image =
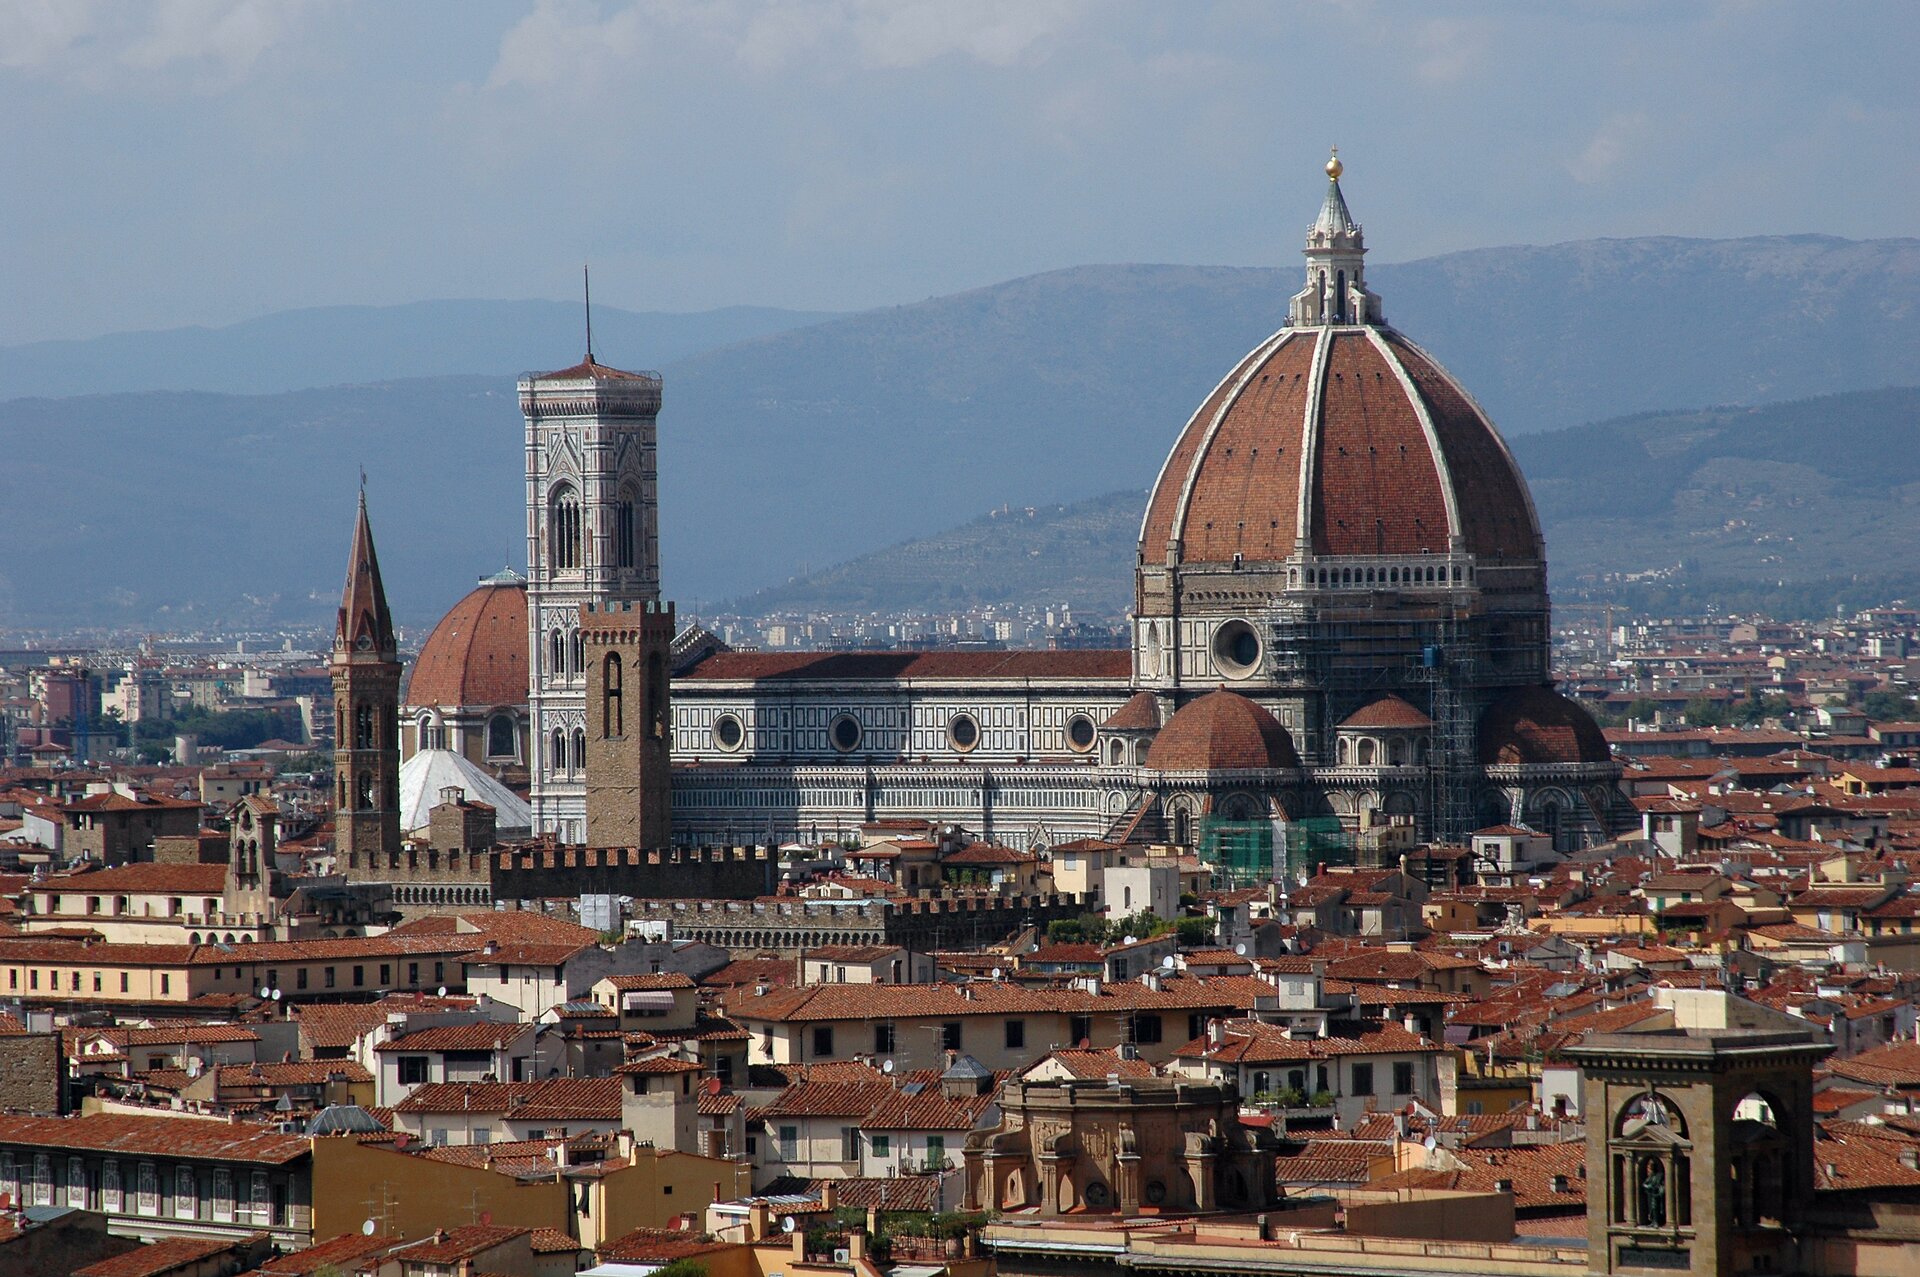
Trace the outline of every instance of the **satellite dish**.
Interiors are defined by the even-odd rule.
[[[1426,1150],[1431,1151],[1437,1147],[1437,1138],[1432,1134],[1428,1134],[1423,1141],[1423,1146]]]
[[[280,989],[276,988],[271,991],[271,997],[273,1001],[277,1002],[282,1000],[282,992]]]
[[[1161,967],[1166,970],[1173,970],[1176,965],[1176,960],[1172,955],[1168,955],[1162,958]]]
[[[258,991],[258,996],[263,999],[269,999],[273,990],[268,986],[261,986]]]
[[[995,981],[1001,981],[1004,977],[1003,969],[999,967],[992,968],[991,978]]]
[[[361,1230],[362,1234],[368,1236],[373,1235],[376,1230],[376,1222],[371,1217],[363,1222]]]
[[[881,1070],[884,1074],[891,1075],[895,1070],[895,1063],[892,1059],[888,1059],[882,1062]]]
[[[1132,945],[1137,943],[1137,937],[1132,935],[1128,935],[1123,938],[1122,945]]]
[[[791,1234],[795,1231],[796,1223],[793,1217],[789,1215],[782,1218],[781,1223],[781,1231],[786,1234]]]
[[[1246,942],[1242,942],[1235,945],[1234,951],[1237,956],[1246,956],[1247,950]]]
[[[440,985],[436,991],[436,996],[443,997],[447,996],[447,987],[444,985]]]

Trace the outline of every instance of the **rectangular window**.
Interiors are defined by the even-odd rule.
[[[834,1047],[832,1026],[826,1025],[814,1026],[813,1033],[813,1053],[816,1058],[829,1057],[833,1054]]]
[[[790,1162],[796,1159],[798,1151],[798,1126],[784,1125],[778,1129],[778,1150],[781,1160]]]
[[[272,1217],[272,1200],[269,1188],[269,1177],[265,1171],[253,1171],[251,1179],[251,1211],[253,1222],[258,1226],[270,1226],[277,1222]]]
[[[943,1168],[946,1164],[946,1157],[944,1145],[945,1139],[944,1135],[929,1135],[927,1139],[927,1164],[929,1168]]]
[[[428,1075],[428,1059],[423,1056],[405,1056],[398,1060],[398,1075],[399,1083],[404,1086],[412,1086],[426,1084]]]
[[[232,1172],[224,1168],[215,1169],[212,1196],[212,1217],[217,1222],[232,1222],[235,1214],[234,1186]]]
[[[0,1193],[17,1200],[20,1192],[17,1167],[12,1153],[0,1150]]]
[[[1160,1015],[1137,1015],[1132,1018],[1133,1042],[1143,1044],[1157,1044],[1163,1040],[1163,1025]]]
[[[120,1213],[123,1209],[123,1199],[119,1163],[115,1160],[109,1160],[103,1163],[101,1175],[101,1211],[108,1213]]]
[[[390,964],[383,963],[379,965],[379,983],[383,988],[391,983]]]
[[[323,968],[323,986],[330,989],[335,987],[336,979],[335,968],[331,967]]]
[[[38,990],[40,986],[39,975],[38,969],[33,969],[29,971],[29,986],[31,990]]]
[[[66,1205],[78,1209],[85,1209],[87,1202],[87,1181],[86,1164],[81,1157],[69,1157],[67,1165]]]
[[[409,962],[407,980],[409,986],[417,986],[419,982],[419,964],[416,962]]]
[[[895,1050],[895,1026],[891,1023],[875,1023],[874,1028],[874,1052],[878,1055],[891,1055]]]
[[[357,964],[352,967],[352,982],[354,987],[358,988],[364,986],[364,970],[363,966]]]
[[[859,1156],[859,1139],[860,1129],[855,1126],[844,1126],[842,1130],[842,1148],[841,1161],[846,1162],[858,1161]]]
[[[444,982],[444,966],[443,962],[436,961],[434,964],[434,980],[437,985]]]
[[[98,993],[103,992],[104,988],[103,972],[95,971],[92,978],[92,988],[93,992]]]
[[[174,1213],[177,1218],[186,1219],[194,1219],[197,1214],[197,1203],[198,1195],[195,1173],[192,1168],[183,1165],[176,1168],[174,1194]]]
[[[890,1136],[885,1134],[876,1134],[871,1137],[871,1150],[874,1157],[883,1158],[890,1156]]]
[[[169,996],[171,991],[170,986],[170,974],[166,973],[162,973],[160,977],[160,992],[162,996]]]
[[[1393,1066],[1393,1093],[1400,1095],[1412,1094],[1415,1088],[1414,1079],[1414,1065],[1409,1062],[1396,1062]]]
[[[1005,1022],[1005,1046],[1009,1049],[1019,1049],[1024,1047],[1025,1041],[1025,1025],[1023,1020],[1015,1019],[1010,1019]]]
[[[308,988],[309,982],[309,971],[305,968],[297,969],[296,976],[296,988],[300,990],[304,990]]]
[[[159,1214],[159,1180],[157,1168],[152,1163],[144,1162],[138,1165],[136,1176],[136,1212],[147,1217]]]
[[[1375,1094],[1372,1063],[1356,1063],[1352,1066],[1350,1094],[1357,1096],[1370,1096]]]
[[[962,1021],[947,1021],[942,1026],[942,1043],[943,1049],[957,1051],[962,1049]]]
[[[130,977],[128,972],[122,971],[119,978],[120,992],[125,993],[130,992]]]
[[[1084,1043],[1091,1047],[1092,1033],[1092,1016],[1074,1015],[1069,1017],[1069,1031],[1070,1045],[1077,1046]]]

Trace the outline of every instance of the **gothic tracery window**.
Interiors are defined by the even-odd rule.
[[[582,522],[580,501],[577,493],[571,486],[563,484],[555,490],[551,500],[549,522],[550,566],[557,571],[578,570],[582,565]]]

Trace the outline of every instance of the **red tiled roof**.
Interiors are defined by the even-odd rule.
[[[630,974],[605,977],[616,991],[658,991],[696,988],[696,984],[692,978],[684,974],[663,972]]]
[[[35,894],[105,895],[150,893],[172,893],[219,897],[224,888],[227,866],[219,864],[186,864],[142,862],[83,873],[53,876],[36,882],[32,889]]]
[[[516,1021],[503,1023],[489,1022],[433,1026],[407,1033],[380,1044],[375,1048],[377,1052],[431,1052],[496,1051],[506,1049],[532,1030],[531,1024]]]
[[[530,1229],[517,1227],[475,1224],[453,1229],[400,1249],[393,1256],[404,1264],[456,1264],[530,1233]]]
[[[1479,755],[1483,765],[1605,763],[1611,759],[1611,751],[1598,725],[1584,707],[1544,685],[1510,691],[1494,702],[1482,716],[1479,725]]]
[[[237,1244],[231,1239],[210,1239],[191,1237],[164,1238],[144,1245],[131,1251],[72,1270],[70,1277],[163,1277],[232,1248]]]
[[[1267,709],[1239,694],[1219,689],[1186,704],[1173,714],[1149,747],[1145,766],[1159,771],[1201,771],[1251,769],[1287,769],[1300,767],[1300,759],[1285,728]]]
[[[178,1117],[99,1113],[80,1117],[55,1118],[0,1115],[0,1143],[73,1150],[204,1159],[245,1163],[284,1164],[307,1154],[309,1145],[304,1138],[278,1134],[269,1127]]]
[[[1340,723],[1340,727],[1358,729],[1427,729],[1432,727],[1432,720],[1424,713],[1400,697],[1388,694],[1356,710]]]
[[[394,1108],[396,1113],[469,1113],[506,1114],[520,1120],[612,1121],[621,1117],[620,1080],[610,1078],[556,1078],[530,1082],[433,1083],[418,1087]]]
[[[524,581],[509,584],[490,580],[471,591],[441,618],[427,638],[413,666],[406,696],[408,706],[486,707],[526,705],[528,694],[527,660],[528,654],[527,590]]]
[[[1099,725],[1103,731],[1156,731],[1160,725],[1157,699],[1151,692],[1141,691],[1136,693],[1121,707]]]
[[[324,1272],[352,1273],[359,1262],[377,1257],[399,1244],[399,1240],[379,1234],[365,1235],[356,1232],[342,1235],[307,1248],[267,1261],[258,1271],[259,1277],[315,1277]]]

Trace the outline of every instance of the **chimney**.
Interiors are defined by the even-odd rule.
[[[832,1179],[822,1181],[821,1196],[821,1204],[824,1210],[831,1212],[836,1209],[837,1197],[836,1185]]]
[[[771,1207],[764,1201],[754,1201],[749,1204],[747,1221],[748,1241],[757,1242],[767,1237],[772,1230],[772,1216]],[[720,1199],[716,1193],[716,1200]]]
[[[806,1232],[804,1228],[797,1227],[791,1236],[793,1261],[797,1265],[805,1265],[806,1259]]]

